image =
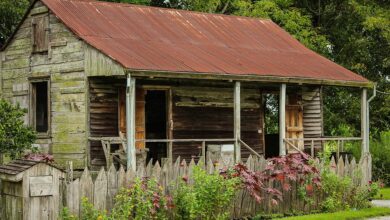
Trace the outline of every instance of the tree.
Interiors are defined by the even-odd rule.
[[[28,6],[29,2],[28,0],[1,0],[0,3],[0,47],[2,46],[12,33],[15,29],[17,25],[20,21],[26,10]]]
[[[4,154],[9,156],[13,159],[22,156],[25,150],[32,149],[32,145],[36,138],[35,132],[29,127],[24,124],[23,117],[27,110],[20,109],[19,105],[15,106],[3,99],[0,99],[0,154]]]

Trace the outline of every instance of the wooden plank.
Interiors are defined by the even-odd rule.
[[[80,187],[80,180],[78,179],[75,180],[67,184],[66,190],[67,194],[66,193],[67,198],[67,202],[66,206],[69,208],[70,212],[77,216],[80,216],[80,194],[81,196]]]
[[[118,178],[117,172],[114,165],[112,164],[109,169],[107,173],[107,188],[108,186],[107,195],[107,205],[106,203],[107,210],[111,210],[114,204],[114,199],[116,194],[118,190]]]
[[[105,210],[106,208],[107,194],[108,186],[107,179],[107,175],[103,167],[102,166],[95,181],[93,187],[94,185],[93,192],[93,203],[95,208],[99,210]]]
[[[88,201],[93,202],[93,193],[94,185],[89,171],[87,167],[86,167],[83,172],[80,179],[80,186],[81,198],[83,198],[84,197],[88,199]]]

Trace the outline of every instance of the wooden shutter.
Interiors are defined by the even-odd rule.
[[[301,139],[304,137],[303,134],[303,107],[299,98],[297,97],[289,97],[289,103],[286,107],[286,138],[297,138]],[[294,146],[303,151],[304,149],[304,144],[303,140],[298,140],[300,141],[290,141],[290,143],[294,144]],[[293,153],[298,151],[293,147],[288,144],[286,145],[288,152],[289,153]]]
[[[136,91],[136,105],[135,114],[136,120],[135,124],[136,128],[135,137],[137,139],[145,139],[145,90],[141,88],[137,88]],[[123,87],[119,89],[119,130],[122,134],[126,135],[126,89],[127,88]],[[145,148],[145,143],[143,142],[136,142],[136,148],[141,149]]]
[[[43,52],[48,51],[49,37],[48,31],[49,29],[49,22],[48,17],[49,16],[46,15],[42,16],[37,16],[32,19],[32,37],[33,51],[36,52]]]

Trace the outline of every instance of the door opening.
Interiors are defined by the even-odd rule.
[[[279,96],[276,94],[269,93],[264,95],[264,109],[265,109],[264,113],[265,129],[264,128],[265,136],[265,156],[266,158],[275,157],[279,155]]]
[[[145,111],[146,139],[167,139],[167,95],[166,90],[147,90],[145,97]],[[154,163],[158,161],[161,165],[161,159],[167,157],[167,143],[157,143],[151,142],[146,144],[146,148],[148,148],[147,159],[147,163],[152,159]]]

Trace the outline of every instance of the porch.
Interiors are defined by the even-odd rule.
[[[122,78],[106,77],[90,77],[89,82],[89,113],[90,141],[89,160],[92,167],[108,166],[112,163],[121,164],[133,169],[150,161],[162,163],[169,159],[174,162],[179,156],[188,161],[193,160],[215,161],[222,158],[226,164],[244,160],[250,155],[265,158],[297,152],[305,152],[314,157],[321,151],[326,142],[335,142],[337,147],[336,158],[339,158],[345,142],[360,142],[363,154],[369,152],[365,144],[367,129],[367,89],[362,89],[362,137],[325,137],[323,133],[322,86],[316,85],[305,85],[294,83],[260,83],[232,81],[174,79],[135,77]],[[267,126],[277,126],[276,131],[268,131]],[[271,107],[267,99],[272,99],[276,103]]]

